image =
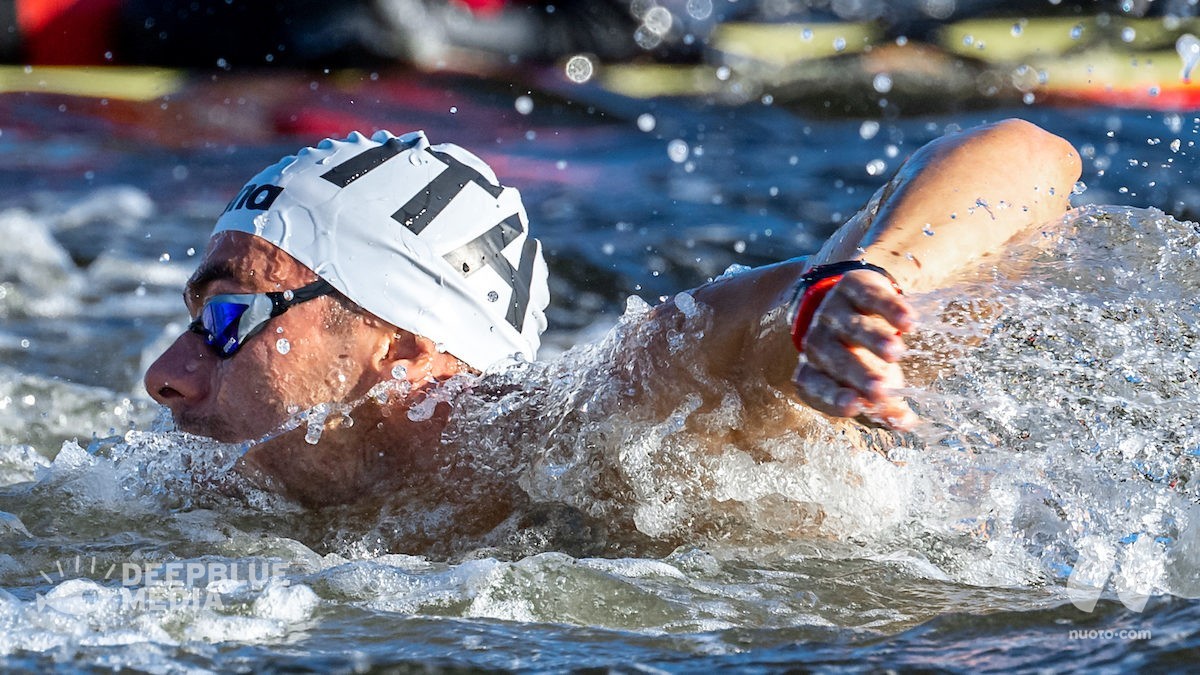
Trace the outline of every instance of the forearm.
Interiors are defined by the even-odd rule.
[[[933,141],[917,150],[865,209],[839,229],[809,262],[813,265],[859,258],[888,269],[906,291],[919,291],[937,287],[969,262],[996,250],[1020,231],[1055,220],[1069,208],[1068,197],[1080,173],[1080,159],[1072,146],[1062,139],[1021,120],[1008,120]]]

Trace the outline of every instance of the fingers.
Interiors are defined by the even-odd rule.
[[[811,407],[828,415],[840,417],[853,417],[861,413],[865,402],[855,390],[842,386],[835,380],[813,366],[802,358],[793,376],[793,381],[802,400]]]
[[[874,403],[868,401],[853,389],[845,387],[812,365],[802,360],[793,377],[800,398],[809,406],[825,414],[837,417],[856,417],[868,424],[900,431],[907,431],[913,429],[918,419],[904,400],[897,396],[886,397]]]
[[[901,430],[912,428],[917,418],[903,399],[893,393],[905,385],[898,362],[906,350],[900,334],[914,328],[917,316],[905,298],[896,292],[887,278],[872,271],[854,271],[846,274],[823,300],[810,325],[804,344],[804,357],[792,378],[799,394],[807,404],[826,414],[843,417],[864,416],[885,427]]]
[[[827,298],[845,302],[860,313],[868,315],[878,315],[894,326],[902,333],[912,330],[915,326],[917,315],[903,295],[899,294],[888,279],[882,275],[866,270],[859,270],[846,273]]]

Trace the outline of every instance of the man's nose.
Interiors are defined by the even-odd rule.
[[[214,357],[209,353],[201,337],[186,331],[168,347],[148,369],[144,379],[144,386],[152,398],[162,405],[173,406],[182,403],[194,403],[203,399],[208,393],[208,370]]]

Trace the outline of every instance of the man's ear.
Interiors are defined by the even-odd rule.
[[[405,330],[381,326],[380,337],[373,355],[373,364],[377,371],[386,379],[390,379],[398,366],[403,367],[408,380],[413,383],[427,377],[431,369],[430,365],[432,357],[436,352],[433,343]]]

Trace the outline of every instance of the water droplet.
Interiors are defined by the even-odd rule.
[[[449,109],[450,114],[455,114],[458,112],[458,108],[455,106],[451,106]]]
[[[294,299],[294,291],[289,289],[283,292],[283,299],[286,301],[290,301]]]
[[[276,330],[277,335],[278,334],[282,334],[284,332],[284,328],[283,327],[278,327]]]
[[[715,75],[719,81],[726,81],[730,78],[731,74],[731,70],[726,66],[721,66],[715,71]]]
[[[1170,144],[1170,149],[1174,152],[1178,152],[1180,149],[1181,143],[1180,139],[1174,139]]]
[[[696,316],[698,309],[696,301],[693,296],[686,292],[679,292],[674,298],[675,307],[687,318],[692,318]]]
[[[306,444],[315,445],[320,441],[324,428],[324,424],[329,411],[327,404],[321,404],[308,411],[307,416],[307,425],[305,437]]]
[[[1190,74],[1193,69],[1200,60],[1200,40],[1194,35],[1189,33],[1180,36],[1176,42],[1176,50],[1183,63],[1181,74],[1181,79],[1185,82],[1190,82]]]
[[[880,124],[877,121],[869,120],[861,123],[859,131],[860,137],[864,140],[870,140],[876,136],[880,128]]]
[[[711,16],[713,9],[713,5],[712,0],[688,0],[686,4],[686,10],[692,18],[702,21],[707,19]]]
[[[689,152],[689,147],[686,141],[679,139],[674,139],[668,143],[667,149],[667,153],[670,159],[676,163],[681,163],[687,159]]]
[[[1121,32],[1121,38],[1123,42],[1129,43],[1133,42],[1136,38],[1136,30],[1132,27],[1125,27]]]
[[[1070,36],[1072,40],[1079,40],[1082,36],[1084,29],[1083,24],[1077,24],[1071,28],[1070,32]]]
[[[656,6],[646,12],[643,18],[643,26],[652,33],[660,37],[668,34],[673,24],[673,15],[666,7]]]
[[[745,252],[746,248],[746,242],[742,240],[739,240],[735,242],[733,247],[735,251],[740,254]]]
[[[516,99],[514,105],[517,112],[522,115],[528,115],[533,111],[534,103],[531,97],[523,94]]]
[[[576,83],[584,83],[591,79],[594,73],[594,68],[591,60],[587,56],[581,55],[577,55],[570,58],[566,64],[565,69],[565,73],[568,79]]]
[[[395,365],[391,371],[391,375],[393,379],[398,380],[405,380],[407,375],[407,371],[404,365]]]
[[[285,338],[279,338],[276,343],[276,349],[280,354],[285,355],[290,352],[290,342]]]
[[[1036,98],[1033,92],[1028,92],[1023,95],[1022,100],[1025,105],[1030,105],[1034,103]]]
[[[873,77],[873,88],[879,93],[887,93],[891,91],[893,84],[892,78],[887,73],[879,73]]]
[[[186,252],[186,255],[190,257],[194,256],[197,250],[193,247],[189,247]]]
[[[435,350],[439,353],[446,353],[447,349],[445,344],[441,342],[435,343]]]
[[[866,166],[866,170],[869,175],[874,176],[883,174],[887,168],[886,162],[878,158],[870,161]]]
[[[1021,36],[1023,29],[1023,24],[1020,22],[1012,24],[1011,31],[1012,36],[1017,37]]]
[[[163,252],[159,257],[159,262],[164,263],[169,262],[171,258],[170,257],[169,253]]]
[[[926,223],[922,230],[925,235],[930,236],[934,236],[935,233],[930,223]]]
[[[1078,180],[1074,185],[1072,189],[1072,194],[1078,195],[1082,194],[1086,191],[1087,187],[1083,180]]]
[[[844,37],[839,36],[835,38],[833,42],[833,46],[836,52],[840,52],[845,50],[846,46],[846,41]]]
[[[643,132],[649,132],[654,130],[656,126],[656,119],[652,114],[644,113],[637,117],[637,127]]]
[[[812,29],[808,27],[802,28],[801,35],[802,39],[807,41],[812,39],[813,35]]]

